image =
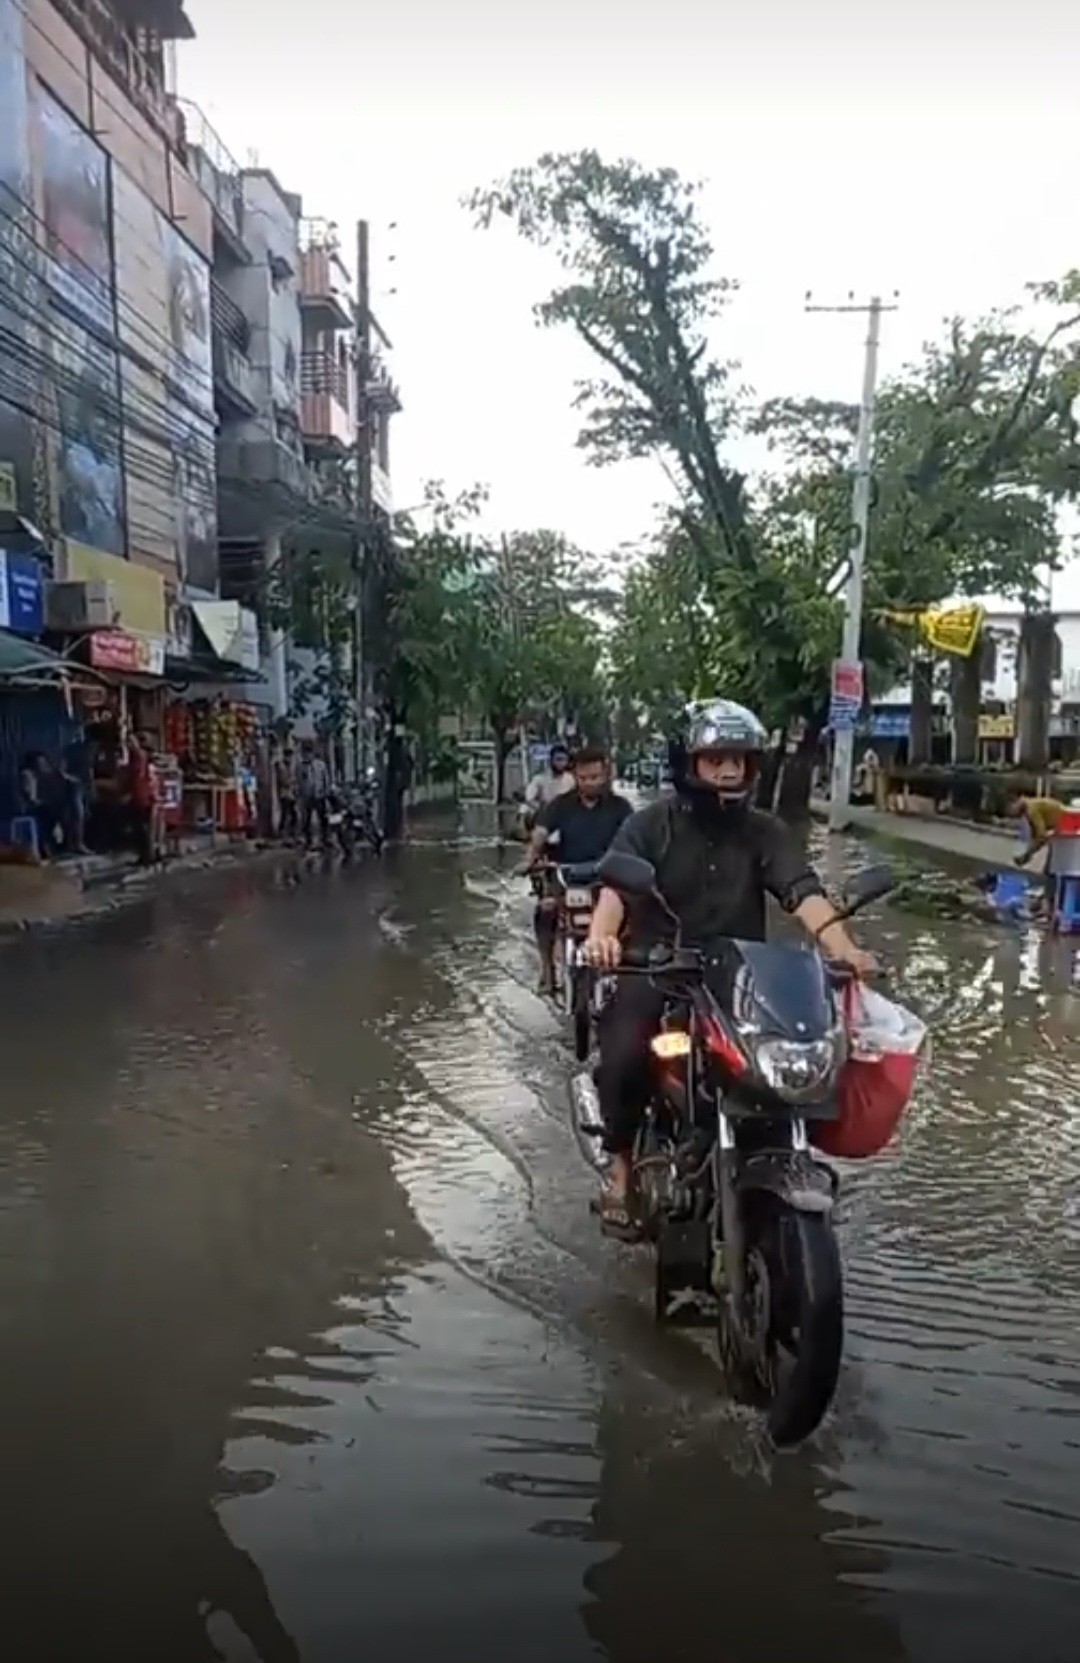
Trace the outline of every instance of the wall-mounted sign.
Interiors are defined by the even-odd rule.
[[[1015,736],[1015,718],[1011,715],[980,715],[978,723],[978,736],[980,740],[1012,740]]]
[[[35,636],[40,634],[44,626],[44,589],[40,564],[33,555],[0,549],[0,627],[16,633]]]
[[[164,675],[165,644],[164,638],[135,635],[119,630],[95,631],[89,638],[90,662],[93,667],[105,671],[152,676]]]

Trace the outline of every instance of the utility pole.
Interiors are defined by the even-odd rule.
[[[852,504],[851,561],[845,596],[845,611],[840,658],[834,672],[830,716],[833,727],[833,759],[831,779],[829,831],[844,831],[849,824],[854,747],[854,728],[862,702],[861,636],[863,608],[863,578],[867,548],[872,476],[873,435],[878,361],[882,312],[897,310],[896,299],[885,305],[878,295],[865,304],[849,300],[847,304],[829,306],[812,304],[807,296],[806,312],[865,313],[868,317],[862,390],[856,441]],[[852,698],[850,688],[857,688],[857,698]]]
[[[353,614],[354,697],[355,701],[354,764],[357,781],[362,780],[369,762],[369,743],[367,709],[369,701],[369,678],[367,673],[365,621],[372,562],[372,439],[370,389],[371,375],[371,320],[369,223],[361,219],[356,226],[357,289],[354,362],[355,374],[355,416],[357,473],[355,501],[356,517],[353,569],[355,608]]]

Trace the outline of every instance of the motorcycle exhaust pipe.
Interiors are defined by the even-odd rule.
[[[591,1071],[582,1071],[571,1078],[569,1090],[572,1123],[577,1143],[585,1161],[599,1173],[605,1172],[610,1163],[610,1157],[602,1147],[603,1127],[598,1092]]]

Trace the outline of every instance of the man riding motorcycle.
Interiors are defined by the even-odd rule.
[[[633,812],[631,802],[611,790],[610,766],[605,750],[586,746],[575,754],[572,766],[572,792],[556,796],[541,812],[531,835],[525,870],[533,873],[548,851],[560,865],[583,865],[598,861],[606,852],[620,827]],[[539,889],[534,924],[541,965],[540,992],[551,993],[554,989],[554,968],[558,919],[558,897],[547,884]]]
[[[772,894],[834,958],[847,962],[858,975],[871,972],[875,960],[853,943],[788,828],[776,816],[751,807],[751,798],[767,735],[756,715],[737,703],[721,699],[693,708],[684,744],[675,747],[674,793],[633,814],[620,828],[611,847],[647,860],[657,871],[657,891],[680,924],[683,945],[706,949],[724,937],[765,940],[767,895]],[[634,1233],[629,1204],[633,1147],[649,1091],[649,1045],[663,1012],[665,995],[648,977],[623,977],[601,1019],[598,1088],[610,1166],[600,1201],[604,1227],[621,1236]],[[595,908],[585,953],[593,967],[610,970],[619,966],[626,906],[617,892],[604,888]],[[672,938],[674,923],[655,903],[632,920],[635,943],[646,945]]]

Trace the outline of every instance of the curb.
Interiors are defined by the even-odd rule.
[[[1001,834],[1001,841],[1006,846],[999,855],[989,853],[982,855],[944,848],[858,821],[854,819],[842,835],[854,835],[862,839],[884,844],[911,857],[925,862],[946,866],[957,864],[978,871],[1012,871],[1016,867],[1010,851],[1015,850],[1015,843]],[[827,811],[812,805],[811,813],[814,820],[822,824],[828,819]],[[982,833],[990,837],[998,837],[996,833]]]
[[[118,911],[140,899],[143,892],[164,886],[173,878],[227,867],[230,863],[238,867],[270,862],[275,858],[285,858],[292,852],[279,846],[268,846],[241,853],[228,847],[193,857],[184,857],[162,868],[122,870],[85,887],[82,894],[102,897],[58,918],[17,918],[0,921],[0,942],[18,940],[30,935],[58,934],[70,928]]]

